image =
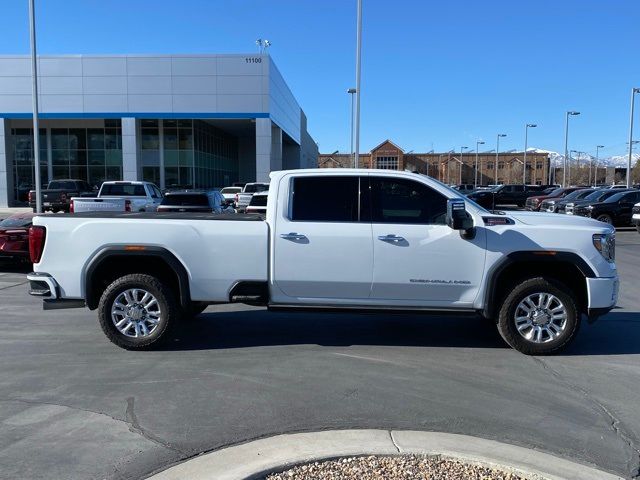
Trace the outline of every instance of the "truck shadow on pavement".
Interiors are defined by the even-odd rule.
[[[269,312],[265,310],[240,311],[204,313],[178,330],[174,340],[164,347],[165,350],[200,350],[295,345],[346,346],[359,345],[402,346],[446,348],[508,349],[492,323],[479,317],[471,316],[466,317],[456,316],[429,317],[417,314],[329,313]],[[640,312],[611,312],[591,326],[584,321],[576,339],[561,355],[609,355],[640,354]]]

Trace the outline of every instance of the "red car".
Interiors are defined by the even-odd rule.
[[[28,239],[29,229],[32,224],[32,218],[36,215],[28,211],[28,213],[18,213],[0,221],[0,257],[14,257],[29,260],[29,237]]]
[[[545,195],[535,196],[530,197],[526,200],[525,209],[531,211],[539,211],[541,205],[544,200],[555,198],[562,198],[576,190],[582,189],[587,187],[581,186],[575,186],[573,187],[561,188],[557,188],[549,193]]]

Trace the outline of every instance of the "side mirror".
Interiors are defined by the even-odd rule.
[[[452,229],[461,231],[461,234],[466,238],[473,235],[474,230],[473,219],[466,210],[465,202],[461,199],[448,199],[447,204],[446,224]]]

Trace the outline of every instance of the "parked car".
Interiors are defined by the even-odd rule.
[[[305,169],[272,172],[266,216],[185,214],[158,221],[157,214],[53,215],[35,217],[31,233],[30,250],[35,272],[27,275],[31,294],[43,297],[46,309],[85,306],[97,311],[102,331],[116,345],[131,350],[148,349],[173,338],[172,331],[183,318],[202,311],[208,303],[238,302],[280,308],[414,310],[422,312],[475,313],[495,321],[504,341],[525,354],[548,354],[562,349],[576,336],[583,314],[593,320],[616,305],[619,281],[614,259],[615,233],[612,227],[591,219],[562,215],[542,215],[520,211],[492,214],[455,191],[429,177],[408,172],[343,169]]]
[[[235,207],[236,195],[242,192],[242,187],[238,186],[233,186],[231,187],[226,187],[221,189],[220,192],[225,199],[226,203]]]
[[[188,190],[179,192],[179,191],[169,192],[165,195],[157,209],[158,212],[183,212],[234,213],[234,209],[226,204],[226,202],[220,191],[216,190],[205,191]]]
[[[533,211],[539,211],[541,206],[542,202],[548,199],[560,199],[565,197],[569,194],[577,190],[585,188],[581,186],[574,186],[576,187],[557,188],[548,193],[541,195],[532,196],[527,199],[525,205],[526,210]]]
[[[69,212],[70,208],[70,201],[72,197],[77,197],[90,196],[95,194],[95,189],[90,186],[86,181],[74,179],[64,179],[62,180],[54,180],[49,183],[46,189],[41,190],[42,209],[44,213],[49,210],[55,212],[62,211]],[[36,190],[30,190],[28,196],[29,205],[36,213]]]
[[[594,202],[574,207],[574,215],[578,215],[593,218],[599,221],[616,226],[630,226],[632,223],[632,211],[636,203],[640,202],[640,190],[634,190],[630,191],[621,191],[601,202]]]
[[[109,181],[103,183],[96,198],[74,198],[74,213],[80,213],[92,211],[131,211],[136,212],[155,211],[162,200],[162,194],[158,188],[153,183],[140,181]]]
[[[235,206],[238,212],[244,212],[247,206],[249,205],[251,198],[255,193],[269,190],[269,183],[253,182],[255,183],[247,183],[243,188],[241,193],[236,194]]]
[[[538,195],[545,188],[544,186],[524,185],[511,184],[509,185],[500,185],[488,190],[476,191],[468,195],[469,198],[485,208],[494,209],[499,205],[516,205],[520,207],[524,206],[527,199],[534,195]]]
[[[32,220],[35,214],[27,212],[28,213],[17,213],[10,216],[0,222],[0,256],[5,257],[12,257],[23,260],[29,260],[29,229],[32,224]]]
[[[595,191],[595,188],[586,188],[582,189],[576,190],[567,195],[563,198],[549,198],[541,202],[539,210],[554,213],[564,213],[565,209],[567,203],[584,198]]]
[[[632,221],[635,226],[639,234],[640,232],[640,202],[633,207],[632,214]]]
[[[615,189],[610,189],[607,188],[603,189],[598,189],[593,192],[582,199],[569,201],[565,206],[565,214],[572,215],[576,206],[584,205],[596,202],[601,202],[614,195],[621,191],[625,191],[627,190]]]
[[[268,191],[264,192],[259,192],[254,194],[251,199],[249,204],[246,208],[246,213],[251,214],[266,214],[267,205]]]

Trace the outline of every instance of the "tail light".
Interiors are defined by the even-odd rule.
[[[32,263],[39,263],[41,258],[44,247],[46,236],[46,228],[42,226],[31,226],[29,229],[29,249],[30,259]]]
[[[238,203],[239,199],[239,195],[237,194],[235,194],[235,200],[236,204]]]
[[[125,212],[130,212],[132,211],[131,202],[130,200],[125,200]]]
[[[29,191],[28,196],[28,201],[29,203],[33,202],[33,192]]]
[[[70,207],[69,211],[70,213],[74,213],[74,200],[72,199],[70,203]]]
[[[64,203],[67,201],[67,195],[65,193],[61,193],[60,196],[60,200],[63,204]]]

